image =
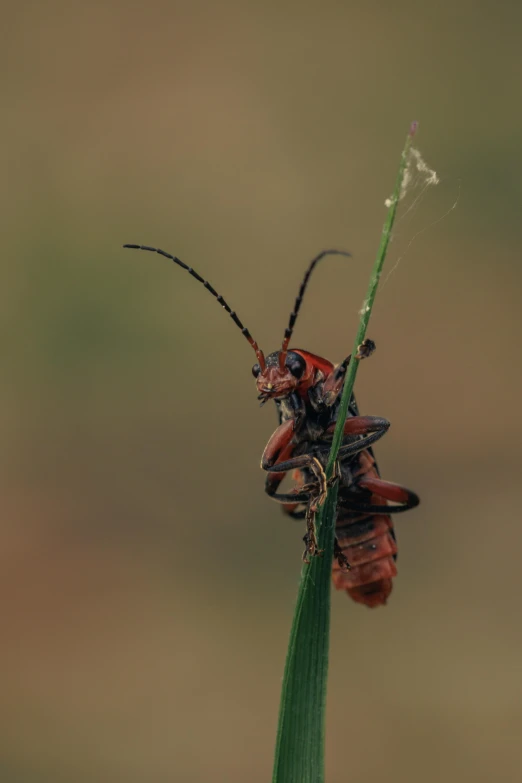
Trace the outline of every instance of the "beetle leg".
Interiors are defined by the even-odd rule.
[[[419,497],[412,491],[400,485],[374,477],[366,477],[357,481],[357,486],[368,490],[374,495],[385,500],[388,500],[400,504],[395,506],[359,503],[353,502],[349,498],[341,500],[342,506],[348,510],[371,514],[387,514],[400,513],[416,507],[420,501]]]
[[[374,341],[368,338],[365,338],[362,343],[358,346],[358,350],[356,354],[356,359],[361,360],[365,358],[369,358],[374,352],[376,349],[376,345]]]
[[[388,420],[382,417],[370,416],[350,416],[345,422],[343,430],[343,435],[364,435],[376,432],[382,432],[382,436],[389,429],[390,423]],[[334,421],[326,430],[325,437],[332,436],[335,430],[336,424]]]
[[[296,469],[291,476],[295,480],[296,485],[292,491],[292,502],[283,504],[283,512],[294,519],[304,519],[306,515],[306,508],[302,507],[308,503],[308,497],[301,490],[304,483],[304,477],[302,472]],[[300,502],[296,503],[294,499],[296,495],[302,496]]]
[[[281,424],[273,433],[268,442],[263,453],[261,463],[261,467],[266,470],[270,467],[273,468],[277,462],[291,458],[293,448],[292,439],[294,431],[294,421],[290,419]],[[266,477],[265,486],[265,491],[269,496],[274,497],[280,484],[283,480],[286,474],[286,470],[280,471],[276,469]]]
[[[403,504],[411,508],[417,506],[420,502],[418,496],[412,491],[398,484],[375,477],[365,477],[358,481],[358,486],[368,489],[374,494],[384,499]]]
[[[307,564],[311,563],[308,557],[312,557],[323,554],[324,550],[318,549],[317,542],[315,520],[315,512],[312,508],[312,504],[310,503],[307,509],[306,515],[307,529],[303,539],[305,546],[302,559]]]
[[[321,407],[331,407],[337,399],[342,390],[347,369],[351,359],[351,354],[335,367],[322,386],[322,392],[319,397],[318,402]],[[359,345],[356,357],[359,360],[369,357],[375,350],[376,346],[373,340],[367,338]]]
[[[316,511],[318,506],[322,505],[326,499],[327,489],[341,479],[341,468],[338,460],[335,462],[333,475],[327,480],[325,472],[319,460],[314,458],[310,466],[319,482],[311,482],[300,487],[300,494],[305,492],[309,493],[309,496],[315,498],[313,511]]]
[[[338,453],[338,459],[342,459],[349,456],[352,456],[365,450],[372,444],[385,435],[391,423],[385,418],[372,416],[351,416],[346,421],[343,430],[343,434],[346,439],[341,446]],[[328,428],[323,437],[325,440],[329,440],[333,435],[336,425],[334,421]],[[318,450],[321,455],[329,450],[330,446],[326,445],[319,445]]]
[[[334,542],[334,549],[333,556],[337,561],[341,570],[351,570],[351,567],[338,541],[337,537],[335,537]]]
[[[328,486],[326,474],[320,461],[315,457],[313,457],[309,467],[310,467],[318,481],[304,486],[300,489],[303,491],[308,491],[310,494],[310,500],[309,509],[314,515],[319,506],[323,505],[326,499]]]
[[[389,422],[385,418],[367,416],[363,417],[351,417],[345,422],[344,434],[350,436],[362,435],[363,436],[340,447],[338,459],[355,454],[366,449],[385,434],[389,426]],[[269,472],[286,471],[296,469],[309,468],[313,469],[311,462],[318,457],[306,454],[288,459],[282,459],[272,466],[266,465],[262,463],[262,467]],[[315,452],[326,457],[330,449],[330,444],[315,447]],[[326,435],[331,436],[332,425]]]
[[[323,554],[324,550],[318,550],[317,544],[315,518],[317,507],[323,503],[326,498],[327,487],[331,486],[341,478],[341,470],[340,463],[336,460],[332,477],[327,480],[322,465],[319,480],[320,487],[318,494],[316,484],[304,485],[301,489],[310,491],[310,499],[305,514],[307,522],[307,530],[303,539],[305,543],[305,550],[303,554],[303,561],[308,564],[308,555],[313,556]],[[350,569],[348,561],[344,555],[335,538],[334,549],[334,554],[341,568]],[[314,461],[319,464],[318,460]]]
[[[305,519],[306,515],[306,509],[295,509],[294,505],[285,506],[283,508],[283,512],[292,518],[292,519],[299,520]]]
[[[280,493],[272,492],[268,487],[264,487],[266,492],[272,500],[284,505],[298,505],[308,503],[310,496],[310,491],[302,492],[299,490],[286,493]]]
[[[287,465],[297,458],[291,457],[294,446],[292,442],[294,431],[294,421],[290,419],[280,425],[271,436],[262,456],[261,467],[269,472],[265,485],[265,490],[271,497],[275,496],[278,487],[285,475],[292,467]],[[318,479],[319,489],[315,491],[317,485],[311,485],[299,493],[293,493],[289,499],[288,495],[276,498],[281,502],[291,504],[311,501],[314,511],[325,501],[327,490],[327,481],[323,466],[319,460],[313,456],[304,455],[304,465],[312,470]],[[296,468],[301,466],[296,464]]]
[[[294,507],[300,504],[308,503],[310,511],[314,514],[317,510],[325,501],[328,487],[332,485],[339,477],[338,467],[336,462],[336,472],[329,481],[327,478],[323,466],[316,457],[311,457],[307,466],[313,472],[318,481],[302,485],[297,489],[289,493],[275,493],[275,490],[282,479],[286,473],[275,473],[269,474],[265,487],[266,492],[275,500],[280,503]],[[273,476],[277,476],[277,485],[275,482],[269,483],[269,479]]]
[[[273,467],[278,462],[280,462],[284,452],[290,447],[292,438],[294,434],[294,425],[295,423],[293,419],[289,419],[278,426],[270,438],[263,453],[261,461],[261,466],[265,471]]]

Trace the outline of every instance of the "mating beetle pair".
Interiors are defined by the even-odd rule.
[[[273,398],[278,411],[279,425],[269,440],[262,457],[261,466],[268,473],[265,488],[268,495],[281,504],[284,512],[294,518],[306,520],[304,559],[317,554],[314,519],[317,508],[325,500],[328,482],[324,471],[338,414],[342,390],[350,356],[335,366],[327,360],[304,350],[288,348],[294,327],[310,277],[317,263],[327,255],[350,255],[338,250],[323,251],[311,261],[301,284],[280,350],[265,356],[248,330],[220,294],[194,270],[176,257],[162,250],[144,245],[127,244],[123,247],[155,252],[169,259],[187,271],[213,295],[234,321],[256,353],[257,361],[252,369],[261,405]],[[397,572],[395,563],[397,547],[391,515],[411,509],[419,503],[418,495],[404,487],[381,479],[371,446],[387,432],[390,423],[384,418],[360,415],[353,395],[346,420],[334,480],[339,480],[333,574],[336,589],[345,589],[352,599],[369,607],[385,604],[392,589],[392,581]],[[292,471],[297,484],[293,492],[279,493],[278,488],[288,471]],[[357,359],[368,357],[376,346],[366,339],[357,353]],[[390,506],[388,501],[398,504]]]

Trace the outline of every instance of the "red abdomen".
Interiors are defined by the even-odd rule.
[[[366,501],[369,505],[383,505],[383,514],[362,514],[361,512],[344,509],[340,503],[336,525],[336,533],[339,544],[351,567],[349,571],[342,569],[334,559],[333,572],[333,582],[336,589],[344,589],[353,600],[371,608],[385,604],[392,590],[392,581],[397,573],[394,557],[397,552],[397,545],[394,537],[392,519],[385,511],[388,502],[373,493]],[[361,469],[360,478],[379,478],[373,457],[367,452],[362,452],[360,456]]]

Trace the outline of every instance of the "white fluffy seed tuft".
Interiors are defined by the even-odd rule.
[[[427,165],[418,149],[411,147],[408,154],[403,180],[399,197],[399,201],[403,199],[411,187],[419,185],[424,189],[430,186],[439,184],[439,178],[436,172]],[[387,208],[390,208],[394,202],[393,197],[388,197],[384,203]]]

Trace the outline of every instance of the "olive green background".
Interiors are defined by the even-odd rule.
[[[264,495],[259,456],[277,421],[272,405],[259,410],[250,368],[256,358],[238,331],[202,287],[163,258],[120,249],[123,242],[153,243],[181,256],[226,296],[266,352],[277,349],[307,261],[325,246],[350,249],[354,259],[329,258],[315,273],[296,330],[294,344],[338,361],[349,352],[409,122],[421,121],[416,145],[442,179],[438,187],[409,193],[396,228],[369,332],[379,348],[358,374],[357,390],[361,412],[389,417],[393,426],[376,451],[384,477],[412,487],[422,496],[421,508],[398,519],[399,573],[389,606],[369,612],[338,593],[333,596],[331,666],[327,724],[328,783],[412,783],[518,781],[522,766],[522,580],[520,360],[521,310],[521,7],[516,2],[196,2],[44,2],[3,3],[1,340],[0,413],[1,463],[0,593],[2,625],[0,779],[6,783],[167,782],[261,783],[270,779],[281,678],[300,565],[302,531]]]

